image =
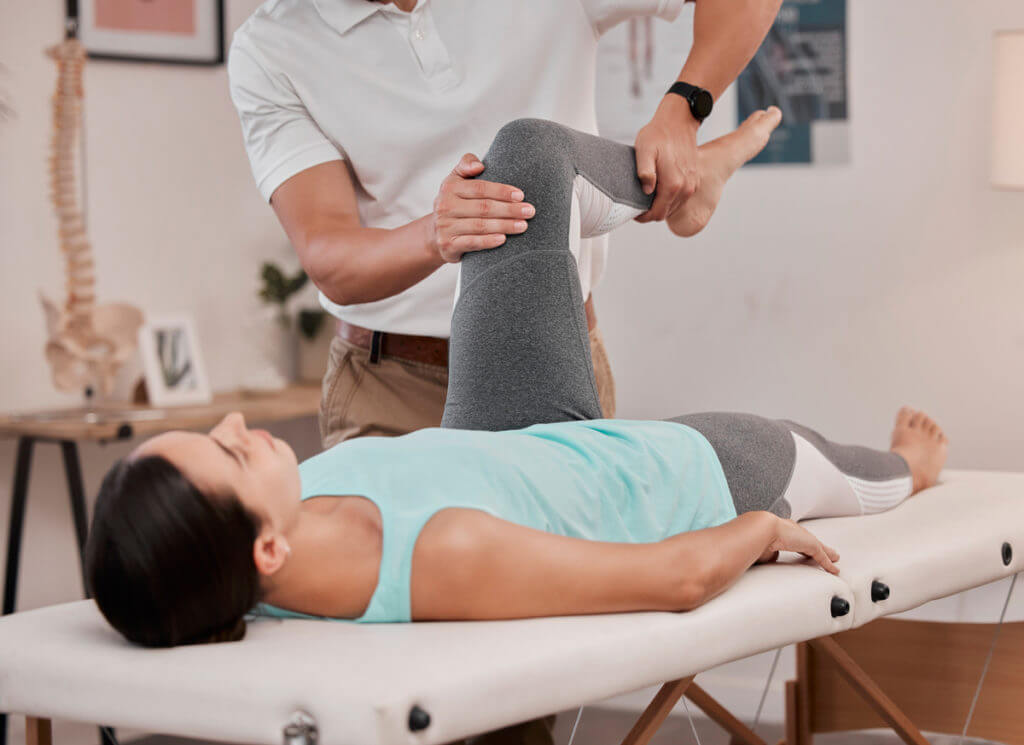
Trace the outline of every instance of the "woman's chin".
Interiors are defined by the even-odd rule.
[[[293,464],[297,466],[298,462],[296,453],[290,445],[284,440],[275,438],[274,443],[276,449]]]

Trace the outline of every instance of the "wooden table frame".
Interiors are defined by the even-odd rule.
[[[928,745],[920,730],[959,734],[964,725],[998,624],[980,623],[953,623],[882,618],[855,629],[797,645],[797,677],[786,684],[787,745],[813,745],[813,734],[885,726],[891,727],[907,745]],[[966,734],[1010,745],[1024,745],[1024,621],[1002,623],[985,682]]]
[[[813,745],[813,734],[888,726],[908,745],[930,745],[919,727],[936,732],[958,733],[964,725],[997,624],[931,622],[881,618],[859,628],[797,644],[797,678],[786,683],[786,738],[778,745]],[[1024,745],[1024,622],[1010,622],[1002,626],[987,678],[989,695],[980,697],[970,725],[970,736],[987,738],[1008,745]],[[729,733],[731,745],[763,745],[767,744],[695,683],[692,676],[665,683],[623,741],[621,745],[646,745],[683,695]]]

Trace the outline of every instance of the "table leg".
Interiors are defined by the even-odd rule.
[[[35,438],[22,436],[19,440],[13,487],[3,602],[3,616],[15,611],[20,552],[32,455]],[[84,549],[87,536],[87,516],[84,486],[76,441],[61,440],[61,446],[78,547],[79,562],[87,598],[89,594],[84,572]],[[112,727],[99,726],[100,745],[118,745],[115,731]],[[0,712],[0,745],[7,745],[7,715]],[[37,724],[43,722],[49,724],[48,720],[34,720]],[[27,734],[31,738],[34,732],[30,730]],[[44,732],[39,728],[37,735]]]
[[[90,597],[84,569],[84,552],[87,535],[87,515],[86,510],[84,488],[78,451],[76,442],[72,440],[61,440],[61,446],[78,547],[79,561],[83,579],[83,586],[86,598]]]
[[[11,495],[11,508],[8,535],[8,541],[2,614],[6,615],[14,611],[15,605],[21,541],[22,536],[29,475],[34,442],[34,437],[19,437],[14,478]],[[7,725],[7,715],[0,712],[0,745],[6,745]]]
[[[87,598],[91,596],[85,573],[84,554],[88,528],[84,486],[77,445],[74,440],[63,440],[60,442],[76,535],[80,567],[82,574],[84,593]],[[99,725],[99,745],[118,745],[115,728]]]
[[[52,723],[50,719],[38,718],[30,716],[26,718],[26,745],[53,745],[52,736]]]
[[[20,437],[18,443],[17,459],[11,496],[11,508],[8,535],[8,544],[2,614],[6,615],[14,612],[22,534],[23,528],[30,467],[35,439],[31,437]]]

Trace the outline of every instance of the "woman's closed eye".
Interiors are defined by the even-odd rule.
[[[244,467],[244,457],[239,455],[235,450],[229,448],[216,438],[212,438],[220,448],[234,460],[235,460],[240,467]]]

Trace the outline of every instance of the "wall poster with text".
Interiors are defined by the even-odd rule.
[[[765,150],[750,163],[845,163],[849,161],[849,140],[846,17],[846,0],[785,0],[773,25],[754,58],[737,80],[738,113],[740,122],[755,110],[776,104],[782,111],[782,123]]]

